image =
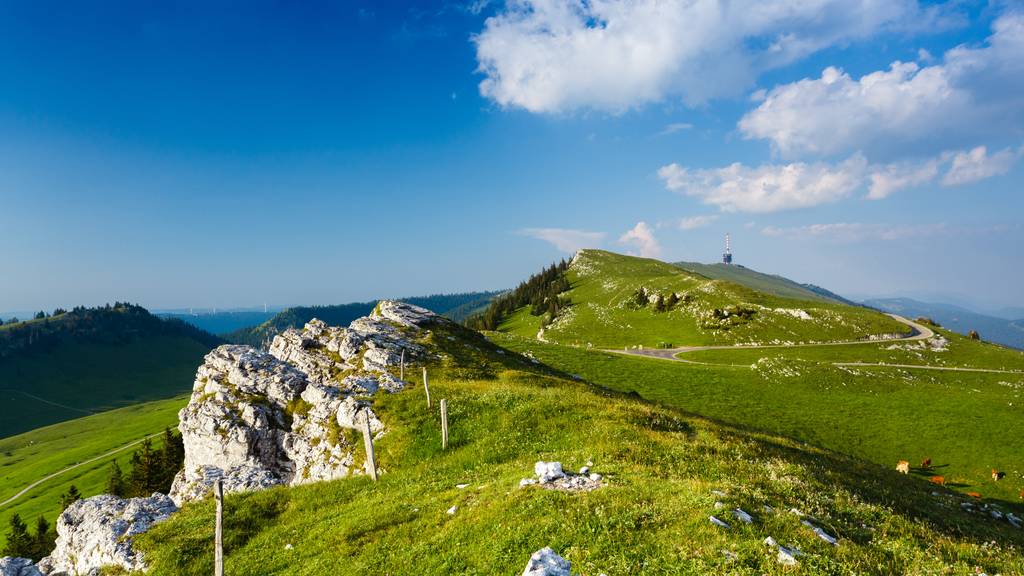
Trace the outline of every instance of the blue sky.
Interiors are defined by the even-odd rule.
[[[378,297],[509,287],[547,263],[585,245],[676,260],[717,261],[725,232],[732,232],[736,262],[853,295],[967,296],[978,306],[1020,305],[1024,144],[1024,17],[1013,3],[847,0],[566,2],[522,0],[513,2],[306,2],[102,3],[6,2],[0,13],[0,311],[131,300],[153,308],[347,302]]]

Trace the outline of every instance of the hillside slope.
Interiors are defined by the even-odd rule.
[[[410,386],[393,393],[371,395],[372,415],[384,428],[375,437],[377,464],[384,472],[377,483],[363,474],[331,481],[228,495],[226,504],[225,567],[232,573],[289,574],[519,574],[532,552],[548,545],[573,563],[574,572],[586,574],[780,574],[792,572],[766,538],[803,551],[795,558],[798,572],[821,574],[969,573],[977,570],[1010,574],[1021,562],[1022,533],[1009,524],[961,506],[967,499],[913,477],[778,437],[742,431],[591,387],[447,324],[434,324],[425,334],[402,333],[427,353],[432,403],[428,409],[417,369]],[[212,570],[211,501],[186,502],[178,513],[134,541],[150,563],[149,574],[207,574]],[[529,484],[537,460],[561,462],[568,471],[585,466],[601,476],[579,492],[554,489],[559,484]],[[302,334],[328,342],[326,350],[314,342],[312,355],[295,357],[312,368],[333,357],[331,329],[310,325]],[[442,448],[437,399],[447,400],[451,433],[448,450]],[[208,402],[199,387],[192,402]],[[729,524],[728,529],[712,523],[711,515]],[[818,533],[838,539],[834,546]],[[750,514],[746,524],[737,509]]]
[[[722,263],[706,264],[690,262],[677,262],[672,264],[682,269],[712,279],[729,281],[757,291],[781,297],[802,300],[821,301],[854,305],[855,303],[818,286],[798,283],[787,278],[777,275],[762,273],[741,265],[727,265]]]
[[[370,313],[376,305],[378,301],[370,301],[336,305],[289,307],[258,326],[236,330],[225,335],[225,339],[229,342],[257,347],[263,346],[279,334],[290,328],[301,327],[314,318],[319,319],[330,325],[343,326]],[[399,300],[433,310],[442,315],[456,321],[461,321],[489,303],[499,292],[474,292],[404,298]]]
[[[866,299],[865,304],[872,307],[906,316],[915,317],[922,316],[931,318],[948,328],[966,336],[972,329],[978,331],[984,340],[1024,350],[1024,320],[1013,321],[977,313],[959,306],[947,304],[924,302],[908,298]]]
[[[119,304],[115,306],[91,309],[80,308],[49,318],[0,326],[0,398],[5,404],[0,416],[0,438],[87,414],[145,401],[171,397],[187,391],[195,365],[220,340],[183,322],[158,319],[139,306]]]
[[[582,250],[575,256],[564,275],[571,288],[559,295],[560,305],[554,318],[549,314],[533,315],[529,306],[521,308],[506,319],[498,329],[552,342],[600,348],[621,348],[625,346],[665,347],[708,344],[754,344],[847,341],[904,333],[905,326],[878,312],[825,301],[797,300],[760,292],[729,281],[709,279],[656,260],[626,256],[598,250]]]

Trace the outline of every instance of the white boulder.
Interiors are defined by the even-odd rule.
[[[571,565],[569,561],[562,557],[549,547],[545,547],[532,554],[522,576],[571,576]]]

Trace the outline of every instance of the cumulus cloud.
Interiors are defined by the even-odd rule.
[[[951,166],[943,178],[942,183],[947,186],[961,185],[975,182],[1008,172],[1015,160],[1024,152],[1024,147],[1019,151],[1014,151],[1008,148],[991,155],[987,155],[987,148],[983,146],[978,146],[969,151],[959,152],[952,156]]]
[[[843,242],[854,242],[870,240],[887,241],[903,240],[913,238],[933,236],[949,232],[949,228],[944,224],[904,225],[873,224],[863,223],[827,223],[784,228],[768,226],[762,229],[761,233],[766,236],[783,237],[794,239],[820,238]]]
[[[940,161],[937,157],[921,161],[905,161],[874,167],[870,175],[870,185],[867,197],[871,199],[882,199],[900,190],[921,185],[933,181],[939,173]]]
[[[593,232],[575,229],[549,228],[528,228],[518,231],[519,234],[548,242],[561,252],[574,253],[579,249],[599,246],[606,235],[602,232]]]
[[[700,216],[686,217],[681,219],[676,223],[678,228],[685,231],[693,230],[705,227],[709,225],[719,218],[717,215],[698,215]]]
[[[734,95],[751,86],[761,72],[785,65],[826,47],[872,36],[887,29],[935,24],[944,19],[943,7],[922,8],[916,0],[739,0],[724,2],[698,0],[509,0],[501,11],[486,20],[482,31],[474,37],[479,71],[485,75],[479,92],[502,106],[517,107],[538,113],[557,113],[581,108],[617,112],[673,97],[695,106],[718,96]]]
[[[984,145],[969,150],[941,152],[936,156],[884,164],[869,164],[859,152],[841,162],[770,164],[752,167],[737,163],[714,169],[689,169],[674,163],[659,168],[658,175],[668,190],[698,198],[727,212],[769,212],[810,207],[840,201],[867,187],[866,198],[874,200],[883,199],[898,191],[935,182],[942,173],[941,184],[948,187],[971,183],[1007,173],[1015,162],[1024,155],[1024,145],[1018,149],[1007,148],[990,155]],[[692,222],[682,221],[679,226],[686,230],[685,224],[696,226],[706,224],[701,217],[695,217]]]
[[[840,163],[832,164],[822,162],[814,163],[767,164],[756,167],[750,167],[737,163],[722,168],[690,170],[674,163],[661,168],[657,173],[669,190],[702,199],[707,204],[715,205],[725,211],[766,212],[808,207],[837,201],[850,195],[862,185],[868,166],[862,155],[855,155]]]
[[[644,221],[640,221],[630,230],[626,232],[619,238],[619,242],[625,244],[633,246],[637,249],[640,256],[655,258],[659,257],[661,253],[661,247],[654,235],[652,230]]]
[[[972,140],[1003,136],[1018,136],[1024,127],[1024,52],[1024,14],[1010,12],[1001,16],[993,24],[993,32],[983,46],[959,46],[946,52],[941,63],[925,67],[913,62],[893,62],[887,70],[876,71],[856,79],[840,69],[828,66],[819,78],[802,80],[777,87],[768,92],[762,102],[739,121],[739,129],[745,138],[769,140],[776,151],[787,157],[809,154],[827,155],[862,150],[869,153],[877,147],[888,153],[964,145]]]

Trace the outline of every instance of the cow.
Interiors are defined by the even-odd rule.
[[[979,499],[983,496],[980,493],[971,491],[973,492],[967,492],[966,495],[971,497],[974,498]]]
[[[935,475],[937,476],[933,476],[928,480],[931,482],[938,485],[944,486],[945,484],[945,480],[943,476],[939,476]]]
[[[925,458],[921,463],[920,467],[923,469],[929,469],[931,468],[932,460],[929,458]]]
[[[899,472],[905,474],[909,474],[910,468],[909,462],[905,460],[902,460],[897,463],[896,470]]]
[[[1004,477],[1004,472],[999,471],[996,469],[992,469],[991,474],[994,481],[998,481]]]

